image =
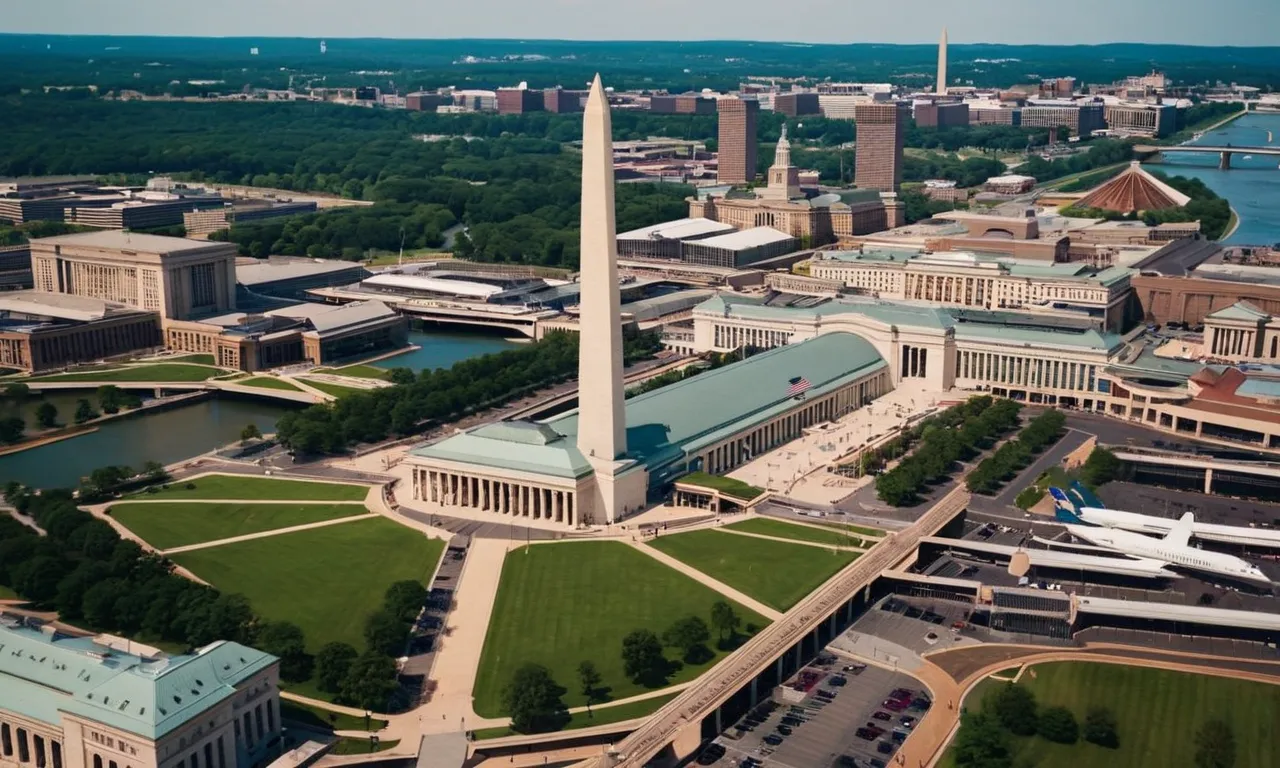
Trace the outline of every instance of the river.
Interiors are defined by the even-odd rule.
[[[1218,170],[1219,157],[1213,154],[1181,154],[1173,152],[1164,155],[1164,162],[1156,167],[1169,174],[1198,178],[1219,195],[1227,199],[1239,217],[1239,225],[1234,233],[1222,242],[1231,244],[1268,245],[1280,242],[1280,156],[1255,156],[1248,159],[1242,154],[1233,155],[1231,170]],[[1280,146],[1280,114],[1251,113],[1207,134],[1194,143],[1218,146],[1229,144],[1237,146],[1267,146],[1270,131],[1272,146]]]
[[[42,488],[72,486],[94,469],[111,463],[139,468],[148,460],[168,464],[182,461],[238,439],[242,429],[251,422],[264,432],[272,432],[279,417],[294,407],[263,400],[220,396],[202,402],[104,423],[96,432],[0,457],[0,486],[11,480]],[[405,367],[418,370],[447,367],[467,358],[518,347],[521,342],[487,334],[430,331],[412,331],[408,340],[422,348],[375,363],[382,368]],[[59,423],[71,423],[78,399],[87,398],[97,411],[95,391],[53,392],[42,398],[34,396],[16,406],[11,403],[0,404],[0,411],[7,413],[15,408],[30,426],[35,424],[34,411],[44,399],[57,406]]]

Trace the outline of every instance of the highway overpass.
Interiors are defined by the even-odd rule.
[[[892,533],[866,555],[858,559],[696,681],[605,754],[578,764],[583,768],[639,768],[660,755],[674,764],[693,755],[703,742],[719,733],[734,717],[770,695],[773,690],[852,623],[858,610],[872,603],[870,586],[881,573],[914,556],[921,539],[938,533],[964,511],[971,496],[959,485],[908,528]]]

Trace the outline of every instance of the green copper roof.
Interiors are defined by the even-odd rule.
[[[816,318],[849,314],[859,314],[888,325],[917,328],[948,329],[955,323],[952,316],[944,309],[922,304],[883,301],[872,299],[839,299],[808,307],[778,307],[764,306],[747,299],[736,297],[728,299],[719,294],[694,308],[701,312],[711,312],[733,317],[768,319]]]
[[[979,323],[962,323],[956,325],[956,340],[996,340],[1010,345],[1063,346],[1109,352],[1123,344],[1120,336],[1091,329],[1086,330]]]
[[[1268,320],[1270,316],[1247,301],[1239,301],[1231,305],[1207,315],[1207,319],[1234,320],[1256,323],[1256,322]]]
[[[91,637],[74,638],[52,635],[24,626],[0,625],[0,707],[60,727],[62,711],[151,739],[157,739],[234,694],[236,685],[276,662],[276,657],[236,643],[217,642],[186,656],[146,658],[97,644]]]
[[[549,425],[527,422],[496,422],[448,438],[440,442],[411,451],[416,456],[472,464],[500,469],[522,471],[570,479],[582,477],[592,472],[590,464],[576,447],[576,441],[565,439]]]
[[[787,394],[791,379],[803,376],[813,385],[806,397],[813,398],[886,366],[874,346],[852,333],[831,333],[797,344],[781,347],[626,400],[627,456],[644,464],[653,476],[661,480],[661,470],[694,452],[796,407],[796,400]],[[557,431],[571,438],[577,435],[577,411],[547,422]]]

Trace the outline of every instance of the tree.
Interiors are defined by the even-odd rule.
[[[258,627],[255,640],[256,647],[280,658],[280,675],[283,680],[290,682],[299,682],[305,680],[310,676],[312,668],[312,659],[306,654],[304,634],[300,627],[290,622],[279,621],[265,623]]]
[[[74,416],[74,420],[76,424],[81,424],[97,417],[98,415],[93,409],[89,400],[81,398],[77,401],[77,405]]]
[[[415,580],[404,580],[392,584],[385,593],[384,602],[385,608],[403,621],[412,622],[419,614],[428,596],[428,590]]]
[[[652,687],[665,681],[668,664],[662,650],[662,644],[652,631],[645,629],[637,629],[625,636],[622,643],[622,656],[625,674],[636,683]]]
[[[676,621],[664,632],[663,639],[666,645],[674,647],[680,650],[685,661],[689,663],[699,663],[711,655],[706,645],[710,638],[710,631],[705,621],[697,616],[689,616]]]
[[[1119,745],[1116,717],[1108,708],[1097,707],[1089,710],[1084,721],[1083,736],[1086,741],[1103,747],[1117,749]]]
[[[522,666],[516,670],[511,681],[504,692],[504,706],[510,715],[513,729],[523,733],[535,733],[555,730],[568,717],[561,699],[564,690],[555,682],[547,668],[541,665],[530,663]]]
[[[403,655],[409,629],[406,623],[388,609],[384,608],[370,616],[366,622],[364,634],[368,649],[393,658]]]
[[[240,438],[242,442],[247,442],[254,439],[260,439],[262,434],[258,427],[254,424],[250,423],[243,428],[240,434]]]
[[[22,438],[25,428],[25,422],[21,417],[11,416],[10,417],[0,418],[0,442],[9,443],[13,443],[18,441]]]
[[[989,694],[983,703],[984,710],[993,714],[1003,726],[1016,735],[1029,736],[1035,733],[1037,728],[1036,705],[1034,696],[1029,689],[1011,682],[1007,682]]]
[[[30,395],[30,389],[27,384],[20,382],[12,382],[5,385],[4,392],[4,396],[10,398],[18,400],[24,399]]]
[[[340,699],[349,705],[375,711],[387,709],[390,697],[398,688],[396,663],[393,658],[374,651],[368,651],[352,661],[341,687]]]
[[[579,665],[577,670],[581,693],[586,698],[589,716],[590,714],[590,707],[599,693],[599,688],[602,678],[594,664],[589,660],[583,660]]]
[[[1010,751],[1009,738],[994,715],[984,711],[967,713],[962,717],[961,726],[955,738],[955,765],[959,768],[1009,768],[1013,765]]]
[[[58,411],[56,406],[52,402],[45,401],[38,406],[35,412],[37,422],[42,428],[50,429],[56,427]]]
[[[148,461],[144,463],[141,474],[145,476],[149,482],[159,482],[168,479],[169,475],[163,464],[155,461]]]
[[[97,391],[100,407],[103,413],[112,414],[117,413],[125,402],[125,393],[120,388],[113,385],[101,385]]]
[[[1196,768],[1231,768],[1235,765],[1237,753],[1237,745],[1232,727],[1225,720],[1213,719],[1204,723],[1197,733],[1195,739],[1196,746],[1195,761]]]
[[[1079,727],[1073,713],[1065,707],[1057,706],[1046,708],[1040,713],[1037,722],[1037,733],[1041,736],[1050,741],[1063,744],[1073,744],[1079,739]]]
[[[727,601],[719,600],[711,607],[711,625],[716,628],[721,640],[734,638],[742,619],[736,614],[733,608]]]
[[[129,594],[129,584],[123,579],[114,578],[102,581],[90,587],[84,594],[82,605],[82,616],[92,626],[107,629],[116,629],[116,609],[118,602]]]
[[[315,656],[314,663],[315,679],[320,690],[335,694],[340,691],[354,661],[358,655],[356,649],[348,644],[336,641],[328,643],[321,647]]]

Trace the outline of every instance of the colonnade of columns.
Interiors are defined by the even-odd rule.
[[[901,349],[901,378],[923,378],[927,376],[927,348],[903,345]]]
[[[1256,345],[1257,329],[1237,329],[1218,327],[1213,327],[1210,354],[1226,357],[1257,357]]]
[[[557,522],[572,526],[578,523],[578,504],[575,491],[565,490],[469,475],[463,473],[415,468],[413,472],[413,498],[446,506],[462,507],[506,515]]]
[[[801,436],[804,429],[814,424],[837,419],[852,410],[870,402],[891,389],[887,370],[882,370],[874,375],[841,388],[741,435],[712,447],[701,454],[703,471],[714,474],[727,472],[750,461],[757,455]]]

